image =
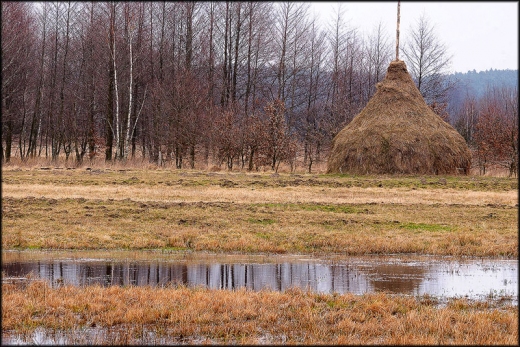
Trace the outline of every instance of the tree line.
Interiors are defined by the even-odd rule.
[[[264,167],[276,170],[283,161],[293,169],[298,158],[310,172],[313,164],[325,160],[331,140],[367,103],[393,57],[392,40],[380,23],[369,34],[349,25],[344,15],[349,5],[342,3],[324,28],[310,12],[310,3],[301,2],[214,1],[209,2],[2,2],[2,162],[8,163],[13,155],[25,159],[43,157],[56,161],[61,157],[80,166],[85,160],[126,161],[130,158],[140,158],[161,165],[169,163],[177,168],[194,168],[197,163],[253,170]],[[453,85],[446,79],[450,58],[444,45],[440,43],[426,17],[421,17],[412,31],[411,39],[403,45],[401,56],[427,102],[440,115],[449,121],[448,97]],[[472,135],[469,141],[478,141],[477,121],[465,122]]]
[[[467,94],[471,94],[479,98],[483,96],[489,86],[518,86],[518,70],[513,70],[509,69],[503,70],[491,69],[489,70],[476,72],[475,70],[464,73],[456,72],[449,77],[458,82],[456,87],[462,95]]]

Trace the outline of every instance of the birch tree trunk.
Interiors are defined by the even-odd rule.
[[[128,157],[130,140],[131,138],[131,116],[133,97],[133,67],[132,44],[132,29],[128,29],[129,53],[129,101],[127,119],[126,131],[126,135],[124,141],[124,149],[123,158],[126,160]],[[131,26],[131,23],[127,25]]]
[[[114,135],[116,151],[115,155],[115,159],[119,159],[121,154],[120,151],[120,142],[121,126],[119,116],[119,98],[117,78],[116,52],[116,43],[115,34],[113,34],[112,49],[112,61],[113,65],[115,97],[116,110],[115,113],[115,133]],[[111,30],[114,31],[115,29],[115,4],[114,6],[114,15]]]

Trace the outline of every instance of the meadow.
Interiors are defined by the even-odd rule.
[[[13,165],[2,167],[2,249],[7,250],[114,250],[118,249],[249,254],[310,254],[314,255],[415,254],[463,257],[518,258],[518,182],[517,178],[481,176],[365,176],[288,173],[126,168],[107,168],[26,167]],[[2,335],[16,333],[28,336],[39,328],[69,332],[79,340],[85,327],[107,328],[116,335],[105,336],[98,344],[123,344],[141,342],[146,330],[175,343],[305,344],[518,344],[518,306],[493,301],[475,302],[456,297],[446,305],[438,305],[432,298],[396,296],[388,293],[353,295],[318,294],[297,290],[278,292],[220,291],[179,287],[153,288],[51,287],[39,280],[27,285],[2,284]]]

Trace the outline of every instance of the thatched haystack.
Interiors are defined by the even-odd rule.
[[[404,61],[397,60],[390,63],[384,80],[376,85],[376,92],[362,111],[343,129],[334,137],[328,161],[327,173],[378,174],[468,174],[471,163],[471,154],[463,137],[450,125],[444,121],[429,108],[408,72]]]

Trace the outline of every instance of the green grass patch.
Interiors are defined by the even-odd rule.
[[[271,235],[266,233],[260,232],[256,232],[255,235],[256,236],[259,238],[267,240],[271,238]]]

